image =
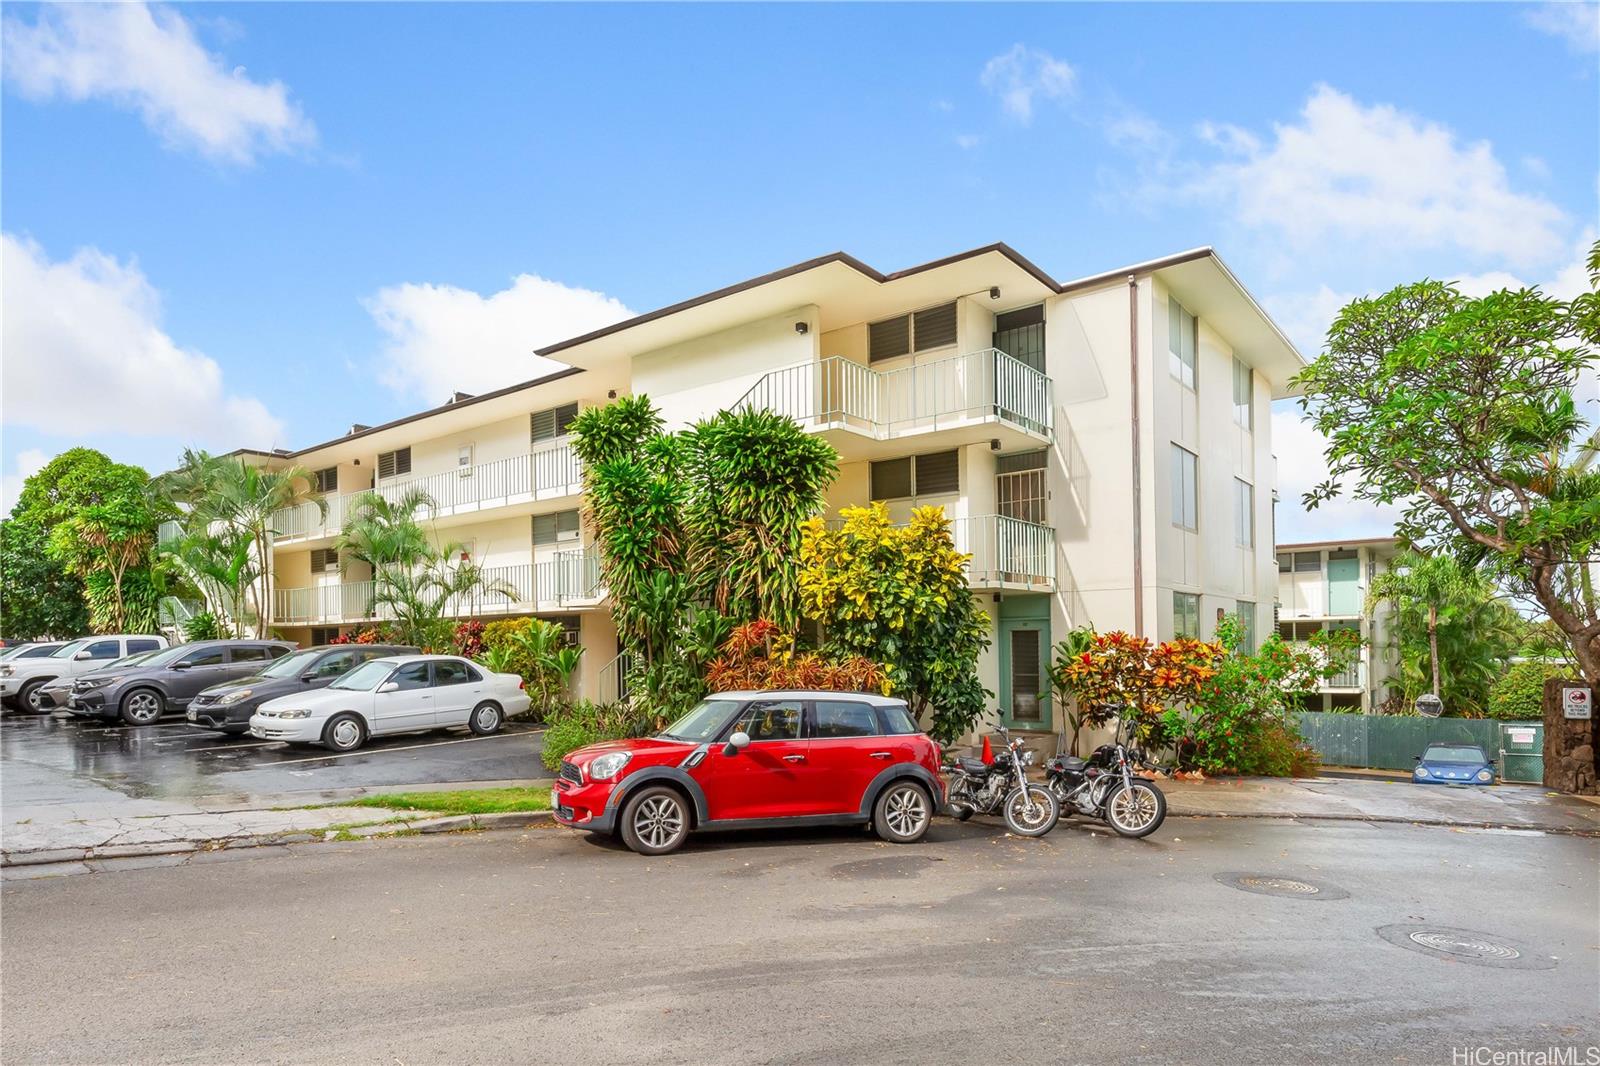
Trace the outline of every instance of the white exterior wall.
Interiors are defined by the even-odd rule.
[[[687,342],[641,354],[633,357],[631,391],[636,395],[647,395],[662,414],[668,430],[681,429],[736,403],[765,373],[817,358],[820,349],[819,312],[815,306],[807,306]],[[807,322],[807,334],[796,333],[795,322]]]

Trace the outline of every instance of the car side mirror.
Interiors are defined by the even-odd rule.
[[[76,653],[74,656],[74,661],[84,661],[92,658],[91,654],[87,650]]]
[[[189,669],[191,664],[186,661],[179,661],[171,664],[171,669],[178,670],[184,670]]]
[[[1421,757],[1420,755],[1418,756],[1414,756],[1413,759],[1414,762],[1419,762],[1421,761]]]
[[[376,690],[379,693],[391,693],[399,690],[399,686],[397,682],[389,681],[380,685]]]
[[[736,731],[729,738],[723,750],[724,755],[733,756],[750,743],[750,738],[748,734],[742,731]]]
[[[316,680],[318,676],[315,671],[308,671],[301,674],[299,679],[303,682],[310,682]]]

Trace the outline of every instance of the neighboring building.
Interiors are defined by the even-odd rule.
[[[1279,635],[1288,642],[1304,641],[1320,630],[1349,629],[1358,631],[1363,639],[1359,661],[1324,684],[1309,706],[1310,710],[1360,709],[1368,713],[1376,712],[1386,697],[1394,666],[1387,651],[1392,637],[1392,606],[1385,602],[1367,608],[1367,595],[1375,575],[1388,568],[1399,549],[1393,537],[1355,540],[1281,544],[1277,546],[1278,580],[1277,617]]]
[[[1255,635],[1273,624],[1271,405],[1304,363],[1292,345],[1209,248],[1061,284],[1002,244],[885,275],[842,253],[812,260],[541,349],[572,369],[483,396],[455,398],[440,408],[262,461],[302,463],[315,471],[329,516],[306,506],[283,516],[276,544],[274,622],[286,635],[312,642],[365,622],[369,574],[341,571],[331,547],[353,495],[374,488],[387,495],[420,486],[438,500],[437,530],[518,590],[514,598],[458,605],[464,615],[534,614],[561,620],[586,647],[582,694],[604,699],[615,695],[617,646],[590,536],[579,518],[580,471],[563,432],[578,409],[627,393],[647,393],[673,429],[741,403],[782,411],[834,444],[842,459],[828,511],[881,498],[902,519],[919,503],[945,506],[961,549],[972,554],[971,583],[993,620],[994,645],[979,666],[1008,726],[1043,731],[1060,729],[1045,674],[1053,640],[1084,624],[1166,638],[1179,631],[1207,637],[1221,612],[1241,612]]]

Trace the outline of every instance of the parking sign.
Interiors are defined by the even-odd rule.
[[[1592,718],[1592,693],[1587,686],[1569,686],[1563,686],[1562,696],[1563,715],[1565,719],[1586,720]]]

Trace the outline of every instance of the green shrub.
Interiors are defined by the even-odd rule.
[[[232,635],[225,628],[215,614],[208,612],[201,612],[194,615],[182,624],[182,630],[185,641],[191,642],[226,638]]]
[[[1557,664],[1533,661],[1514,663],[1491,687],[1486,710],[1488,717],[1508,721],[1541,720],[1543,716],[1542,703],[1544,683],[1547,679],[1565,675],[1569,672]]]
[[[549,714],[543,739],[542,761],[547,770],[556,770],[565,756],[574,750],[599,741],[623,738],[635,734],[635,722],[621,704],[599,705],[584,699],[570,707],[558,707]]]

